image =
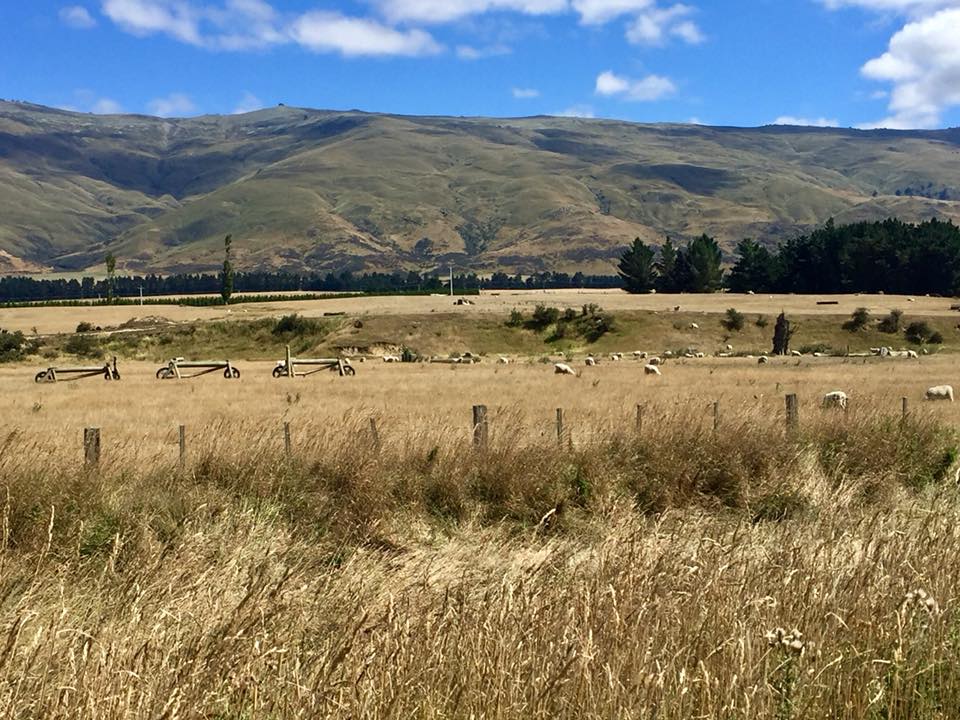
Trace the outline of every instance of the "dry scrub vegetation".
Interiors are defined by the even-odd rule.
[[[270,380],[268,364],[252,365],[237,384],[216,377],[182,383],[148,380],[150,365],[135,365],[122,382],[33,386],[25,367],[0,374],[2,547],[0,558],[0,716],[32,718],[628,718],[949,718],[960,708],[960,618],[958,614],[960,509],[952,406],[919,404],[902,423],[897,400],[950,371],[948,358],[907,364],[824,361],[818,366],[783,361],[762,369],[736,361],[669,364],[659,384],[647,383],[630,362],[580,378],[554,378],[550,366],[388,367],[366,363],[354,379]],[[79,468],[79,430],[90,423],[104,427],[104,459],[98,470]],[[491,405],[491,445],[478,451],[469,440],[469,404]],[[815,399],[834,384],[856,392],[850,413],[818,410]],[[783,432],[783,391],[799,391],[804,399],[799,436]],[[549,409],[565,405],[572,439],[556,442]],[[189,461],[177,466],[174,422],[189,424]],[[292,422],[294,454],[285,456],[280,429],[283,420]],[[721,398],[721,427],[715,432],[707,405]],[[646,404],[640,433],[632,414],[637,401]],[[379,418],[379,444],[369,431],[369,416]]]

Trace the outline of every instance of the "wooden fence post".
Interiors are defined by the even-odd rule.
[[[290,456],[292,451],[290,424],[287,420],[284,423],[284,442],[285,452],[287,456]]]
[[[179,464],[182,469],[186,464],[186,426],[181,424],[179,427]]]
[[[720,422],[720,412],[719,408],[720,406],[719,401],[715,401],[713,405],[713,428],[714,432],[718,431]]]
[[[564,436],[564,412],[562,408],[556,408],[556,434],[558,443],[562,445]]]
[[[372,417],[369,420],[371,438],[374,448],[378,450],[380,449],[380,438],[377,426],[376,419]]]
[[[786,419],[786,428],[788,433],[792,434],[797,432],[799,428],[799,411],[798,398],[796,394],[788,394],[785,399]]]
[[[100,428],[84,428],[84,452],[85,464],[87,467],[98,465],[100,461],[101,447]]]
[[[286,370],[289,378],[294,378],[294,370],[292,364],[292,358],[291,354],[290,345],[288,344],[286,345],[285,354]]]
[[[482,449],[486,448],[488,440],[488,432],[487,409],[486,405],[475,405],[473,408],[473,439],[475,447]]]

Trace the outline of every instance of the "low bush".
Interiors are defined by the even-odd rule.
[[[726,310],[725,317],[720,321],[724,328],[730,332],[738,332],[742,330],[745,324],[745,316],[734,308],[730,308]]]

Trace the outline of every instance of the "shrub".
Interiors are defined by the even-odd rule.
[[[763,329],[769,325],[769,320],[766,316],[762,315],[758,315],[758,316],[755,322],[756,327]]]
[[[903,315],[903,310],[895,309],[890,311],[889,315],[886,318],[882,319],[878,325],[878,329],[882,332],[890,334],[894,334],[900,332]]]
[[[563,311],[562,315],[562,319],[567,322],[571,322],[577,318],[577,312],[572,308],[568,308]]]
[[[11,333],[4,330],[0,330],[0,362],[11,362],[21,359],[25,353],[25,349],[29,346],[22,332],[18,331]]]
[[[843,324],[844,329],[851,332],[857,332],[866,328],[870,321],[871,317],[868,309],[864,307],[858,307],[852,314],[850,319]]]
[[[416,351],[409,347],[404,345],[401,350],[401,362],[407,363],[416,362],[419,360],[419,355]]]
[[[271,333],[278,336],[286,335],[293,336],[302,336],[307,335],[320,334],[325,330],[322,322],[318,320],[304,317],[295,313],[281,317],[276,323]]]
[[[73,335],[67,341],[64,347],[65,351],[78,357],[97,359],[103,357],[103,351],[96,339],[88,335]]]
[[[724,328],[731,332],[738,332],[743,329],[745,322],[745,316],[734,308],[727,309],[725,317],[720,321]]]
[[[931,344],[936,344],[938,345],[943,344],[944,340],[943,335],[938,331],[934,331],[930,336],[928,342]]]
[[[520,310],[516,309],[512,309],[510,312],[509,318],[507,321],[506,325],[513,328],[520,327],[524,324],[524,318],[523,314]]]
[[[94,327],[93,324],[85,321],[81,321],[77,326],[75,332],[78,333],[86,333],[94,331]]]
[[[930,341],[934,333],[926,321],[914,321],[909,324],[905,332],[905,337],[909,342],[920,345]]]
[[[537,329],[543,329],[557,322],[560,317],[560,311],[554,307],[548,307],[540,304],[535,307],[530,324]]]

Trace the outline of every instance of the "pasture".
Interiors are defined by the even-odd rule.
[[[32,382],[44,360],[0,365],[0,464],[3,546],[0,555],[0,716],[87,718],[492,718],[731,717],[950,718],[960,706],[960,565],[957,404],[923,402],[927,387],[960,381],[956,357],[948,350],[917,359],[840,357],[772,358],[766,366],[744,357],[667,360],[657,378],[632,359],[586,367],[582,348],[570,362],[581,376],[556,376],[542,341],[515,336],[509,365],[494,362],[503,314],[544,300],[503,294],[466,308],[459,327],[438,337],[430,319],[449,327],[447,298],[402,298],[406,312],[350,310],[343,323],[364,317],[364,332],[395,344],[415,337],[451,352],[482,341],[489,356],[476,365],[356,363],[356,377],[272,378],[276,347],[253,349],[235,362],[241,379],[156,380],[160,347],[136,347],[143,360],[120,357],[121,382],[96,379],[50,384]],[[787,299],[683,297],[679,314],[674,299],[603,294],[603,308],[618,313],[619,329],[598,345],[606,351],[660,350],[693,337],[675,327],[708,312],[710,351],[725,340],[716,322],[725,307],[773,315]],[[839,314],[866,304],[879,316],[906,299],[850,298],[826,311],[811,298],[792,298],[805,332],[835,332]],[[17,321],[73,330],[76,309],[49,308]],[[949,300],[917,298],[907,309],[949,326]],[[101,428],[100,464],[85,467],[82,440],[85,427]],[[471,407],[488,407],[489,440],[476,446]],[[851,396],[848,411],[819,407],[824,394],[837,389]],[[785,428],[784,396],[799,396],[799,429]],[[771,329],[752,328],[739,345],[758,346]],[[576,306],[586,300],[573,293],[550,304]],[[297,311],[322,316],[323,301]],[[181,461],[178,429],[185,426],[185,455]]]

